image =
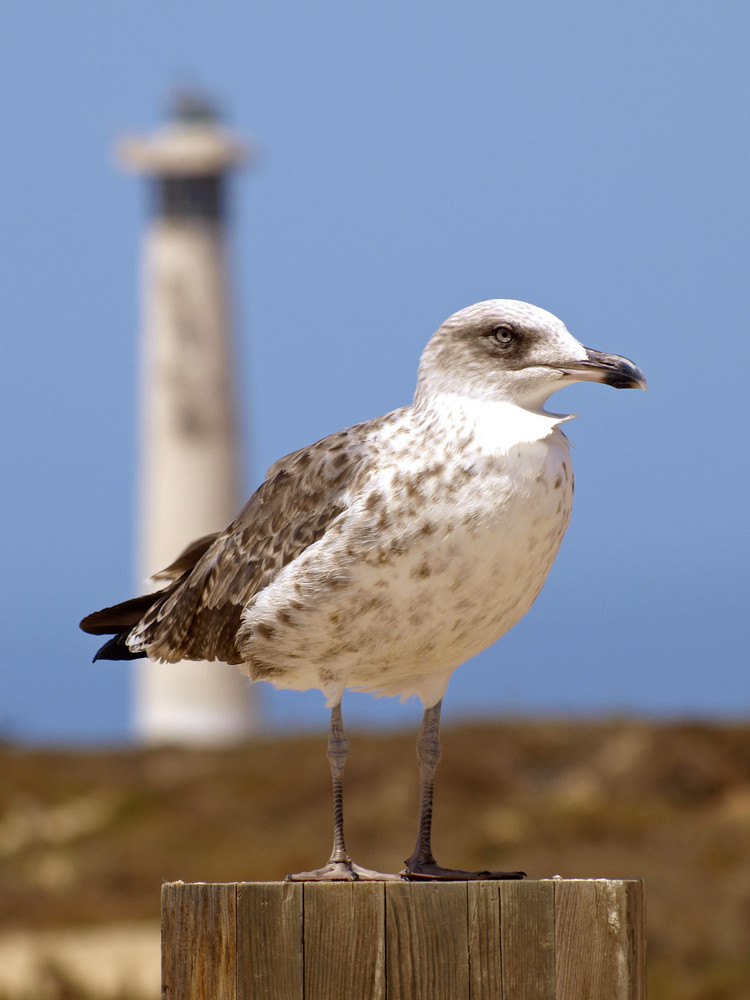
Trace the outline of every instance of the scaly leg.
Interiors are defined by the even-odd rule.
[[[417,753],[420,775],[420,820],[415,848],[410,858],[405,863],[407,868],[400,874],[407,879],[444,880],[517,879],[525,877],[523,872],[472,872],[445,868],[437,864],[431,850],[431,833],[434,780],[435,771],[441,756],[439,733],[441,705],[441,701],[425,710],[417,739]]]
[[[332,779],[334,814],[334,836],[332,853],[328,862],[323,868],[317,870],[287,875],[288,880],[316,881],[321,880],[399,880],[400,876],[362,868],[351,861],[345,846],[343,822],[343,770],[349,751],[349,744],[344,731],[340,701],[332,710],[329,730],[327,755],[329,759]]]

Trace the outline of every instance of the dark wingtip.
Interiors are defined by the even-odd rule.
[[[85,617],[79,623],[79,628],[88,634],[99,634],[93,630],[95,626],[92,620],[96,616],[92,614]]]
[[[86,633],[96,635],[105,635],[119,633],[136,625],[157,600],[164,594],[163,590],[150,594],[142,595],[90,614],[80,622],[79,627]]]
[[[96,653],[92,661],[93,662],[104,659],[109,660],[132,660],[147,657],[146,651],[133,652],[126,643],[128,632],[118,634],[106,642]]]

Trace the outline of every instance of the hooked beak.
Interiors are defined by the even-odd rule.
[[[625,358],[592,350],[587,348],[586,352],[587,356],[586,360],[576,361],[560,368],[562,374],[576,381],[588,381],[599,382],[617,388],[637,388],[646,389],[646,380],[641,370],[632,362]]]

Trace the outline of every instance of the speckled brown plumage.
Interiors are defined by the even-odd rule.
[[[279,459],[269,468],[266,479],[225,531],[203,537],[186,548],[170,566],[156,574],[153,579],[174,581],[164,589],[91,614],[81,621],[82,630],[100,636],[121,629],[128,629],[105,645],[96,657],[101,658],[120,652],[123,659],[146,655],[172,663],[184,659],[220,660],[235,665],[243,660],[236,642],[242,611],[282,568],[320,537],[345,508],[345,495],[356,486],[358,473],[372,451],[367,442],[386,424],[398,419],[399,411],[346,429]]]

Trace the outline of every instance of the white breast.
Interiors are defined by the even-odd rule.
[[[451,673],[458,665],[499,638],[524,615],[540,591],[570,520],[573,482],[567,442],[558,426],[559,418],[522,411],[504,404],[479,404],[456,411],[456,402],[448,399],[441,427],[411,428],[407,449],[384,447],[382,459],[367,488],[330,532],[281,573],[246,613],[247,624],[274,621],[274,638],[259,654],[281,668],[273,681],[282,687],[319,687],[334,701],[346,687],[404,697],[416,694],[429,706],[441,698]],[[282,604],[292,625],[279,631],[278,612]]]

